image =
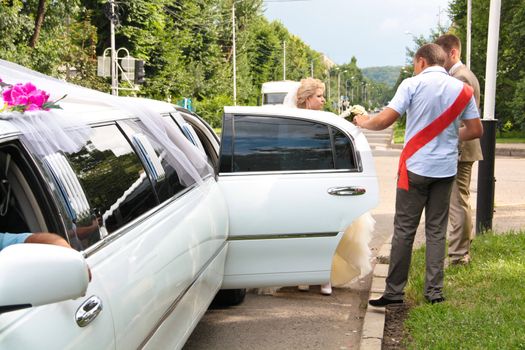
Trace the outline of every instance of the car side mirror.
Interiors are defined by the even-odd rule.
[[[78,298],[86,294],[89,281],[88,265],[81,253],[72,249],[54,245],[25,243],[10,246],[0,251],[0,313],[6,312]]]

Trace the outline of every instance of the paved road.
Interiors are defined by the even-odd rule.
[[[310,292],[300,292],[294,287],[282,288],[274,293],[263,293],[255,291],[247,294],[245,302],[239,306],[223,309],[211,308],[200,322],[185,346],[185,350],[216,349],[334,349],[359,349],[364,314],[371,282],[371,276],[344,287],[335,289],[332,296],[321,296],[318,292],[318,287],[312,287]],[[500,231],[525,227],[525,158],[513,158],[497,157],[495,176],[497,180],[495,204],[494,229]],[[392,232],[395,191],[395,175],[400,151],[387,148],[391,132],[367,132],[366,134],[375,157],[375,163],[380,189],[380,203],[372,212],[376,222],[376,237],[370,245],[375,252]],[[475,166],[472,184],[472,203],[474,210],[477,179],[477,166]],[[424,242],[423,227],[421,224],[416,237],[416,246]]]

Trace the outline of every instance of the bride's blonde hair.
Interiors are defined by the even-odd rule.
[[[325,84],[321,80],[314,78],[305,78],[300,81],[300,85],[297,91],[297,107],[305,109],[307,108],[306,104],[306,100],[310,97],[316,94],[317,89],[321,89],[324,93],[325,88]]]

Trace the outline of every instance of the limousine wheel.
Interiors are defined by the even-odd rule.
[[[238,305],[242,303],[245,297],[246,293],[246,289],[225,289],[219,291],[215,297],[213,302],[221,305],[228,306],[233,306]]]

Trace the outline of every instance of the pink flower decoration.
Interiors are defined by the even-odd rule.
[[[23,110],[30,111],[45,109],[43,106],[49,99],[49,94],[42,90],[37,89],[34,85],[28,82],[29,83],[23,84],[19,83],[14,85],[12,88],[8,89],[3,92],[3,98],[6,103],[11,107],[18,106],[24,106]]]
[[[44,91],[36,88],[32,83],[29,82],[24,84],[20,83],[13,85],[7,85],[7,86],[2,93],[3,99],[3,106],[0,110],[0,114],[5,111],[9,112],[10,111],[19,112],[44,110],[48,111],[51,109],[62,109],[57,103],[58,102],[66,97],[66,95],[55,101],[49,101],[50,95]],[[3,83],[1,79],[0,78],[0,83]],[[5,86],[7,84],[1,84]]]

